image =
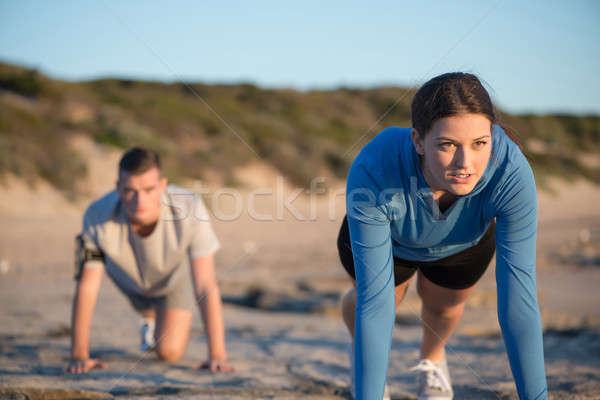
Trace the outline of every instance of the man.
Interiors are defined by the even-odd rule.
[[[84,373],[94,368],[105,368],[107,364],[89,357],[89,337],[93,311],[104,270],[143,318],[141,327],[142,351],[154,349],[159,358],[168,362],[174,362],[182,356],[188,341],[193,314],[194,303],[198,303],[207,335],[209,360],[196,367],[226,372],[234,369],[227,362],[220,292],[216,282],[213,255],[220,246],[210,223],[207,211],[201,199],[190,192],[172,185],[167,186],[167,179],[162,176],[159,157],[155,152],[142,148],[133,148],[124,154],[119,164],[117,188],[91,204],[84,215],[82,233],[77,237],[78,255],[76,277],[77,283],[72,312],[71,359],[65,370],[72,373]]]

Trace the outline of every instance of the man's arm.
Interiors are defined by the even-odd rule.
[[[215,370],[228,371],[232,369],[225,361],[227,360],[225,341],[225,332],[222,314],[222,304],[220,292],[216,279],[213,254],[192,259],[191,272],[197,301],[207,335],[209,357],[210,361],[201,366]]]
[[[103,268],[82,268],[80,277],[77,282],[72,309],[71,338],[71,359],[65,371],[73,373],[84,373],[93,368],[105,368],[107,364],[89,358],[89,341],[91,322],[101,282],[103,272]]]

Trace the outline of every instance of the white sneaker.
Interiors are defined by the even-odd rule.
[[[354,370],[353,365],[354,367],[354,362],[353,343],[350,343],[347,348],[350,364],[349,362],[350,368],[350,391],[352,399],[356,399],[356,392],[355,381]],[[382,400],[391,400],[389,392],[389,388],[387,384],[385,384],[384,394]]]
[[[143,318],[140,329],[141,342],[140,349],[143,352],[154,350],[155,346],[154,331],[155,333],[155,320],[150,318]]]
[[[411,368],[411,371],[418,371],[417,381],[418,383],[418,400],[449,400],[453,399],[453,392],[452,388],[446,360],[435,363],[427,359],[422,359],[417,366]]]

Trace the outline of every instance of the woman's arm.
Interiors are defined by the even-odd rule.
[[[359,166],[351,169],[347,191],[347,212],[357,285],[357,295],[354,349],[354,369],[356,388],[356,399],[369,399],[382,398],[388,367],[394,321],[394,286],[393,263],[389,221],[382,209],[375,204],[376,189],[368,183],[365,171]]]
[[[498,292],[498,316],[518,394],[521,399],[547,399],[547,387],[544,363],[542,329],[536,290],[536,243],[537,221],[537,197],[533,173],[524,156],[518,168],[509,178],[499,197],[496,227],[496,277]]]

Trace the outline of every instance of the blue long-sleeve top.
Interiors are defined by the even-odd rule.
[[[418,157],[410,136],[410,128],[391,127],[381,132],[362,149],[350,168],[347,184],[346,203],[357,285],[357,300],[355,324],[355,367],[356,399],[382,399],[388,366],[395,315],[393,256],[409,260],[426,261],[441,259],[477,244],[491,222],[495,217],[497,304],[498,316],[518,394],[521,399],[547,399],[547,388],[544,364],[541,322],[537,299],[535,270],[536,260],[537,196],[534,178],[530,165],[518,147],[498,125],[493,125],[491,154],[485,172],[471,192],[458,198],[444,213],[440,211],[422,174]]]

